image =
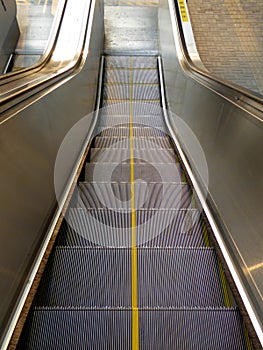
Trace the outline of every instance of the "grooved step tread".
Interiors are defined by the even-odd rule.
[[[153,83],[154,84],[140,82],[140,84],[133,84],[132,78],[129,72],[129,77],[130,83],[126,84],[105,84],[103,90],[103,97],[104,101],[108,99],[111,100],[135,100],[139,99],[140,100],[158,100],[160,103],[160,98],[159,87],[157,84]]]
[[[153,149],[148,148],[144,149],[140,148],[133,148],[133,156],[134,162],[155,163],[176,163],[175,153],[173,149],[161,149],[151,148]],[[110,163],[128,161],[130,158],[130,148],[107,148],[103,149],[99,148],[91,148],[89,153],[90,157],[90,162]]]
[[[154,138],[150,139],[148,138],[144,138],[134,137],[132,141],[133,147],[134,148],[140,148],[144,149],[148,148],[153,149],[155,148],[160,149],[172,149],[172,146],[168,137],[167,138],[163,137]],[[96,137],[94,141],[93,147],[96,148],[129,148],[130,146],[130,141],[128,138],[124,138],[118,139],[119,138],[100,137]]]
[[[96,131],[96,135],[100,136],[104,136],[109,137],[107,136],[114,137],[128,137],[130,136],[130,132],[129,128],[125,127],[112,128],[98,127]],[[159,128],[148,127],[144,126],[146,127],[133,127],[132,132],[133,130],[133,137],[149,137],[147,136],[154,137],[160,137],[167,136],[167,134]]]
[[[144,102],[128,101],[127,102],[117,103],[106,106],[100,109],[99,113],[99,117],[110,116],[130,117],[132,110],[132,116],[136,118],[136,116],[154,116],[160,118],[163,114],[163,110],[161,106],[162,105],[148,103]]]
[[[132,349],[131,342],[131,310],[76,310],[38,309],[31,313],[29,321],[20,341],[18,349],[38,350],[43,349],[43,343],[45,349],[95,349],[100,350],[115,349],[119,350]],[[192,309],[188,310],[144,310],[139,312],[139,341],[140,349],[162,349],[171,350],[178,349],[197,350],[246,349],[239,312],[235,309],[211,309],[207,310]]]
[[[139,181],[134,183],[134,209],[159,209],[163,208],[168,209],[176,209],[191,208],[192,202],[192,193],[188,184],[182,182],[170,183],[161,182],[159,183],[148,183]],[[83,208],[97,208],[120,209],[131,210],[131,182],[110,182],[110,179],[105,178],[105,182],[80,182],[78,188],[79,200],[79,204]]]
[[[100,246],[123,247],[131,246],[131,213],[102,209],[91,209],[87,210],[79,209],[70,209],[62,226],[61,233],[58,237],[57,244],[64,246]],[[196,247],[205,246],[205,235],[199,210],[195,209],[179,210],[136,210],[136,219],[137,245],[145,247]]]
[[[117,68],[109,68],[105,70],[104,81],[106,83],[113,82],[130,84],[132,82],[133,84],[140,83],[156,84],[159,83],[158,73],[156,68],[138,67],[137,68],[133,67],[136,68],[132,70],[129,68],[125,69]]]
[[[160,130],[165,130],[165,126],[163,121],[162,116],[136,116],[136,115],[132,117],[132,126],[135,127],[140,127],[142,128],[147,127],[156,128],[160,128]],[[100,117],[98,121],[98,125],[101,127],[125,127],[129,128],[130,126],[130,116],[121,116],[105,115],[105,114]]]
[[[183,182],[182,170],[179,163],[154,163],[150,164],[140,163],[134,163],[134,180],[136,181],[140,179],[145,182]],[[123,163],[86,163],[85,168],[85,181],[89,182],[96,181],[101,182],[105,177],[105,173],[109,177],[112,182],[122,182],[130,180],[130,172],[131,168],[130,163],[127,162]]]
[[[35,303],[36,306],[66,306],[105,307],[131,307],[131,249],[105,248],[96,249],[67,247],[69,248],[56,248],[50,259],[43,277]],[[138,248],[138,307],[193,307],[224,306],[224,299],[220,282],[215,251],[211,248],[167,249]]]
[[[171,144],[170,139],[167,135],[167,137],[158,137],[152,138],[154,137],[149,137],[145,138],[141,137],[140,138],[136,137],[133,138],[133,147],[136,148],[146,148],[150,145],[150,148],[154,148],[153,145],[157,148],[163,149],[164,148],[171,148]],[[130,142],[129,138],[121,137],[97,137],[94,139],[93,146],[95,148],[128,148],[130,144]]]

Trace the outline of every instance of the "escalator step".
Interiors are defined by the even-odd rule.
[[[100,136],[113,137],[128,137],[130,136],[130,132],[129,128],[125,127],[112,128],[98,127],[96,131],[96,135]],[[168,135],[163,131],[157,128],[147,127],[133,127],[132,132],[133,130],[133,137],[164,137]]]
[[[135,100],[151,100],[156,101],[156,100],[160,102],[160,97],[159,88],[158,84],[152,84],[140,82],[140,84],[133,84],[131,75],[130,77],[129,75],[130,83],[109,83],[104,84],[103,91],[103,101],[110,100],[126,100],[130,101],[130,99]]]
[[[143,83],[154,84],[158,84],[159,82],[157,70],[153,68],[147,68],[133,67],[137,69],[130,70],[130,68],[125,69],[121,69],[117,68],[117,69],[113,68],[106,68],[104,76],[104,83],[121,83],[130,84],[130,83],[134,84]]]
[[[91,349],[105,350],[112,349],[116,350],[131,349],[131,312],[124,310],[105,310],[101,311],[97,310],[66,309],[43,309],[35,309],[31,314],[23,333],[18,348],[21,350],[66,349],[70,350]]]
[[[155,148],[152,146],[154,146],[161,149],[166,148],[166,149],[171,148],[171,143],[169,137],[163,137],[149,138],[151,137],[144,138],[142,137],[140,138],[136,137],[138,138],[133,138],[133,147],[136,148],[147,148],[150,144],[150,148]],[[94,141],[94,148],[129,148],[130,146],[130,142],[129,138],[112,137],[96,137]]]
[[[81,209],[70,209],[62,226],[61,234],[59,234],[57,241],[57,246],[83,246],[126,247],[131,247],[131,212],[122,212],[104,209],[100,210],[94,209],[85,210]],[[200,247],[205,246],[205,242],[200,214],[197,209],[179,210],[161,210],[140,210],[136,211],[136,223],[137,245],[144,247]]]
[[[135,127],[146,127],[159,128],[160,130],[165,131],[165,126],[163,122],[162,117],[154,116],[150,116],[145,115],[141,116],[133,116],[132,119],[132,126]],[[101,127],[118,127],[122,126],[125,127],[130,128],[130,117],[128,116],[123,116],[103,115],[98,121],[98,125]]]
[[[218,271],[217,261],[214,248],[200,248],[166,249],[157,248],[159,249],[138,249],[138,303],[139,307],[194,307],[217,306],[224,306],[224,298]]]
[[[134,57],[128,56],[107,56],[105,60],[105,67],[108,68],[130,68],[132,63],[132,68],[142,68],[140,69],[147,68],[157,68],[157,57],[151,56],[132,56]]]
[[[147,183],[140,181],[134,183],[134,189],[135,207],[131,209],[162,209],[179,209],[190,208],[192,203],[192,193],[187,183]],[[130,210],[131,206],[130,200],[131,198],[131,182],[107,182],[107,177],[104,182],[95,182],[89,183],[85,182],[81,182],[78,187],[79,195],[79,205],[83,208],[97,208],[120,209]]]
[[[32,312],[19,344],[18,349],[22,350],[63,349],[73,350],[88,349],[106,350],[111,349],[132,349],[131,342],[131,324],[132,312],[128,310],[101,310],[75,309],[37,308]],[[195,350],[247,349],[242,330],[239,313],[236,309],[212,308],[208,309],[144,310],[139,311],[139,347],[146,350],[159,349],[172,350],[176,349]]]
[[[146,116],[155,116],[159,117],[163,115],[163,111],[161,106],[156,104],[149,103],[143,102],[138,102],[132,101],[134,102],[125,102],[112,104],[104,107],[100,109],[100,117],[112,115],[115,116],[125,116],[130,117],[132,111],[132,116],[135,117],[138,115],[141,116],[145,115]]]
[[[35,303],[36,306],[73,307],[103,308],[107,307],[116,308],[131,307],[131,249],[103,248],[81,248],[56,248],[48,264],[42,279]],[[217,262],[214,250],[210,248],[167,249],[155,248],[138,248],[138,308],[169,307],[191,307],[224,306],[224,300],[217,267]]]
[[[155,349],[175,350],[173,349],[198,350],[247,349],[244,337],[242,333],[242,327],[238,310],[234,309],[212,309],[181,310],[175,311],[171,310],[163,311],[155,310],[141,311],[139,316],[140,334],[140,349],[150,350]]]
[[[151,148],[153,149],[148,148],[144,149],[140,148],[134,148],[133,151],[133,155],[134,161],[141,160],[141,162],[154,163],[176,163],[175,154],[174,150],[172,148],[168,149],[161,149]],[[108,148],[102,149],[90,148],[90,162],[100,162],[104,163],[108,162],[112,163],[121,162],[130,159],[130,149],[126,148],[125,149],[119,148]]]
[[[135,163],[133,168],[134,174],[134,181],[140,179],[145,182],[184,182],[181,175],[182,171],[179,163],[156,163],[148,164],[140,163],[142,164]],[[85,181],[89,182],[96,181],[101,182],[105,177],[105,173],[109,177],[112,182],[122,182],[126,181],[130,179],[130,165],[127,161],[126,163],[86,163],[85,168]]]
[[[149,99],[138,98],[138,99],[134,100],[136,99],[131,100],[125,99],[104,99],[102,103],[102,108],[109,106],[113,104],[126,103],[141,103],[150,104],[156,107],[157,109],[160,105],[160,100],[158,99],[153,100]]]
[[[131,253],[129,249],[107,249],[101,248],[97,249],[81,248],[62,248],[58,247],[54,251],[43,276],[38,293],[36,297],[35,305],[40,306],[83,306],[92,308],[95,307],[121,307],[130,306],[131,300]]]

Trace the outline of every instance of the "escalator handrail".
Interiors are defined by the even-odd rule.
[[[64,207],[69,194],[72,187],[84,153],[90,141],[97,123],[100,97],[100,88],[98,88],[98,93],[95,111],[89,130],[79,154],[78,157],[72,167],[72,171],[64,187],[63,192],[59,198],[57,198],[57,208],[53,215],[47,231],[36,256],[34,258],[34,263],[33,263],[26,281],[21,291],[20,296],[12,313],[0,344],[1,350],[5,350],[9,347],[11,339],[15,330],[34,281],[50,241],[59,218]],[[80,39],[79,47],[81,45],[81,52],[74,63],[69,64],[71,71],[73,68],[76,75],[80,71],[84,64],[89,52],[89,46],[92,30],[94,13],[95,13],[96,0],[92,0],[88,3],[87,1],[79,0],[86,4],[85,7],[87,10],[85,14],[87,18],[86,25],[82,29],[82,43]],[[65,74],[64,72],[57,75],[57,80],[64,78]],[[99,86],[101,85],[102,77],[102,73],[100,73],[99,81]],[[101,67],[104,63],[103,57],[101,61]],[[66,82],[69,78],[67,73],[67,77]],[[76,0],[72,0],[73,4]],[[52,80],[52,76],[48,81]],[[25,96],[23,93],[22,98]],[[43,87],[44,90],[47,87]]]
[[[47,62],[51,55],[57,40],[60,28],[63,20],[63,16],[67,5],[67,0],[60,0],[57,8],[56,13],[50,32],[46,48],[43,54],[39,60],[34,64],[28,67],[22,68],[16,71],[12,71],[0,76],[0,86],[3,86],[8,83],[15,80],[19,83],[19,79],[23,78],[26,75],[36,72],[42,68]],[[1,99],[1,94],[0,97]]]
[[[92,0],[88,2],[80,0],[82,4],[82,11],[76,12],[81,14],[81,20],[79,20],[78,32],[76,32],[76,25],[74,30],[75,40],[72,44],[73,48],[75,44],[76,50],[72,52],[70,58],[64,58],[60,60],[54,60],[54,56],[55,56],[61,43],[65,42],[66,36],[64,32],[66,27],[70,28],[74,27],[74,16],[71,16],[73,6],[74,9],[74,1],[70,0],[67,0],[65,8],[63,6],[63,15],[61,19],[55,42],[46,60],[40,64],[37,68],[30,69],[23,73],[16,73],[20,76],[13,75],[19,79],[12,80],[0,87],[2,91],[0,93],[0,112],[3,113],[18,103],[44,89],[61,81],[74,73],[77,73],[83,62],[83,58],[85,55],[85,41],[87,24]],[[71,45],[67,45],[67,52],[71,49]],[[6,119],[1,119],[0,124]]]

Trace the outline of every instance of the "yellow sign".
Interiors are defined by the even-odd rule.
[[[183,22],[188,22],[188,18],[187,11],[185,5],[185,1],[183,0],[179,0],[179,6],[182,19]]]

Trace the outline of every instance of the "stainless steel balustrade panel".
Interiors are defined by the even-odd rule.
[[[263,320],[263,303],[262,299],[263,289],[263,242],[262,235],[263,161],[262,153],[263,145],[263,115],[261,121],[217,94],[192,80],[183,72],[178,60],[172,28],[170,14],[167,0],[161,0],[159,10],[160,48],[163,62],[166,94],[169,109],[172,113],[172,118],[179,117],[190,127],[200,143],[204,153],[208,167],[209,177],[208,191],[220,217],[227,230],[227,234],[224,238],[235,252],[237,257],[237,262],[241,267],[246,277],[245,281],[253,291],[251,295],[255,303],[255,307],[262,324]],[[194,158],[194,152],[184,138],[184,149],[189,156],[190,161],[198,170],[198,161]],[[243,260],[238,258],[239,253]],[[183,136],[179,134],[179,138]]]
[[[56,199],[54,191],[54,166],[61,143],[68,132],[79,120],[90,113],[84,122],[85,127],[71,150],[67,153],[63,169],[60,174],[60,184],[57,189],[60,194],[68,178],[92,119],[97,89],[98,72],[103,41],[103,8],[97,0],[93,22],[93,28],[89,45],[89,53],[82,71],[66,83],[62,84],[54,90],[46,92],[41,99],[34,101],[29,106],[27,101],[22,104],[23,108],[15,114],[8,113],[8,119],[0,125],[1,133],[1,144],[0,161],[1,165],[0,182],[1,201],[0,206],[1,217],[0,250],[0,315],[1,333],[7,324],[7,318],[4,323],[8,308],[12,307],[21,290],[21,286],[27,282],[27,275],[32,264],[32,260],[42,241],[45,234],[56,205]],[[72,99],[72,91],[76,92]],[[6,117],[5,113],[2,117]]]

